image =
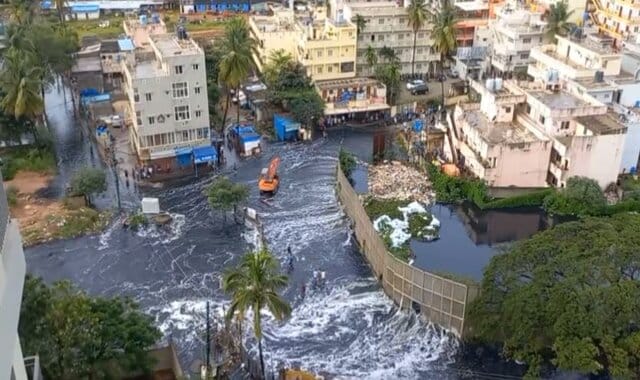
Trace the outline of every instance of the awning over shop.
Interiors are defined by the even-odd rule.
[[[99,12],[100,8],[101,7],[97,4],[88,4],[84,3],[86,4],[80,4],[72,5],[70,10],[74,13],[86,13]]]
[[[217,159],[217,153],[215,149],[211,146],[203,146],[199,147],[193,148],[194,161],[196,164],[213,161]]]
[[[191,164],[192,160],[192,152],[193,152],[192,148],[187,147],[185,148],[176,148],[175,150],[176,160],[179,166],[188,166]]]

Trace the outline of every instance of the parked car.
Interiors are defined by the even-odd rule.
[[[425,83],[423,80],[417,79],[416,80],[412,80],[408,82],[407,82],[406,86],[407,90],[411,91],[414,87],[425,85]]]
[[[423,84],[413,87],[410,91],[412,95],[421,95],[426,94],[429,90],[428,85],[423,83]]]

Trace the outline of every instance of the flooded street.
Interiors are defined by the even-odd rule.
[[[297,260],[285,295],[294,305],[292,317],[281,325],[267,319],[265,329],[265,362],[273,368],[280,363],[302,365],[312,370],[326,372],[344,378],[447,378],[457,345],[455,340],[409,313],[400,312],[383,293],[350,238],[349,224],[336,199],[334,174],[337,152],[343,137],[345,146],[366,159],[371,153],[371,136],[352,131],[333,135],[327,140],[317,141],[310,145],[270,145],[260,158],[241,162],[230,176],[235,181],[246,183],[252,189],[248,206],[256,208],[264,220],[267,242],[276,256],[284,260],[287,246],[291,246]],[[93,294],[130,296],[138,301],[155,319],[167,338],[171,337],[178,347],[184,369],[201,356],[203,346],[205,301],[209,300],[219,311],[229,300],[219,289],[219,279],[225,269],[236,264],[243,253],[252,248],[256,236],[246,227],[233,224],[231,217],[224,223],[222,216],[210,210],[202,191],[211,180],[210,176],[173,185],[169,188],[149,190],[144,195],[159,197],[162,208],[174,215],[174,221],[168,230],[152,228],[135,233],[121,229],[117,221],[101,235],[54,242],[26,249],[28,271],[49,280],[68,279]],[[258,201],[257,178],[260,171],[274,154],[280,155],[282,185],[271,206]],[[63,183],[76,164],[87,162],[86,146],[73,143],[59,153],[61,166],[59,183]],[[305,299],[300,298],[301,285],[311,279],[314,268],[327,271],[328,287],[322,292],[308,292]],[[49,114],[54,132],[71,140],[78,138],[72,124],[65,126],[64,117],[56,120],[53,109]],[[113,201],[111,195],[104,195],[104,202]],[[129,206],[136,206],[131,192]]]

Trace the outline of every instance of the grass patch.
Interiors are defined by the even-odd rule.
[[[208,15],[206,19],[198,20],[187,20],[185,24],[187,32],[194,31],[192,32],[214,29],[220,29],[224,27],[228,20],[217,19],[212,16]],[[172,32],[180,20],[180,14],[177,12],[165,12],[162,16],[163,21],[165,24],[168,32]]]
[[[6,190],[7,201],[10,206],[14,206],[17,204],[19,191],[17,187],[13,185],[10,185]]]
[[[479,285],[479,281],[477,281],[473,278],[444,271],[434,271],[430,270],[429,272],[430,272],[438,276],[458,282],[459,282],[468,286],[477,286]]]
[[[388,251],[394,256],[401,260],[406,262],[411,258],[410,240],[398,247],[394,246],[391,237],[391,233],[393,232],[393,228],[387,224],[381,224],[379,233],[383,240]]]
[[[98,232],[104,229],[108,224],[111,218],[111,212],[107,211],[102,212],[89,208],[84,207],[76,210],[68,210],[62,215],[51,215],[47,216],[45,225],[40,224],[22,231],[24,241],[26,246],[37,244],[52,240],[74,238],[83,235]]]
[[[387,215],[393,219],[402,219],[404,214],[397,208],[407,206],[411,201],[406,201],[394,199],[385,199],[369,198],[365,200],[364,205],[365,210],[372,221],[377,219],[383,215]]]
[[[94,20],[71,20],[66,23],[72,29],[77,32],[79,38],[86,36],[96,36],[103,39],[116,38],[124,34],[123,24],[124,18],[113,16],[114,17],[102,18]],[[109,26],[104,27],[99,25],[109,20]]]
[[[128,223],[129,228],[136,230],[140,228],[140,227],[144,227],[148,225],[149,221],[147,217],[143,213],[139,212],[129,216],[129,217],[127,221]]]
[[[13,179],[16,173],[21,170],[45,173],[51,173],[55,171],[56,163],[56,159],[53,151],[49,149],[42,149],[22,147],[6,149],[1,155],[3,162],[3,176],[5,180],[9,180]]]

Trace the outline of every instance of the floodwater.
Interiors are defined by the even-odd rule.
[[[371,140],[367,134],[354,131],[344,131],[308,145],[270,145],[260,158],[243,161],[227,173],[232,179],[250,186],[249,206],[255,208],[263,218],[268,244],[278,258],[284,259],[287,246],[291,246],[296,259],[289,286],[284,293],[294,306],[291,318],[280,324],[267,317],[264,329],[266,363],[271,369],[281,363],[296,365],[346,378],[386,379],[395,378],[456,378],[459,370],[453,369],[458,343],[454,338],[419,319],[410,312],[400,312],[382,292],[352,241],[349,223],[336,199],[334,180],[337,152],[341,144],[367,161],[371,157]],[[167,338],[171,337],[177,345],[184,368],[189,368],[194,360],[202,359],[205,304],[210,300],[218,316],[229,300],[218,287],[223,270],[238,263],[243,253],[252,248],[256,240],[255,232],[211,212],[202,191],[213,178],[207,177],[174,183],[170,188],[145,190],[143,195],[159,197],[162,209],[173,215],[174,221],[169,228],[152,228],[134,233],[121,229],[119,219],[103,234],[39,245],[26,250],[28,271],[49,281],[68,279],[91,294],[129,296],[138,301],[146,312],[150,313]],[[63,143],[58,143],[61,170],[59,183],[52,187],[61,190],[75,168],[92,162],[86,148],[88,142],[77,131],[77,125],[64,102],[56,109],[51,105],[60,98],[49,95],[47,101],[52,130]],[[256,177],[274,154],[280,154],[282,186],[270,206],[259,201]],[[304,300],[300,296],[301,285],[309,280],[314,269],[327,271],[327,286],[324,291],[308,292]],[[110,189],[104,197],[105,203],[113,204],[113,178],[110,178]],[[133,190],[127,196],[126,207],[136,207]]]

